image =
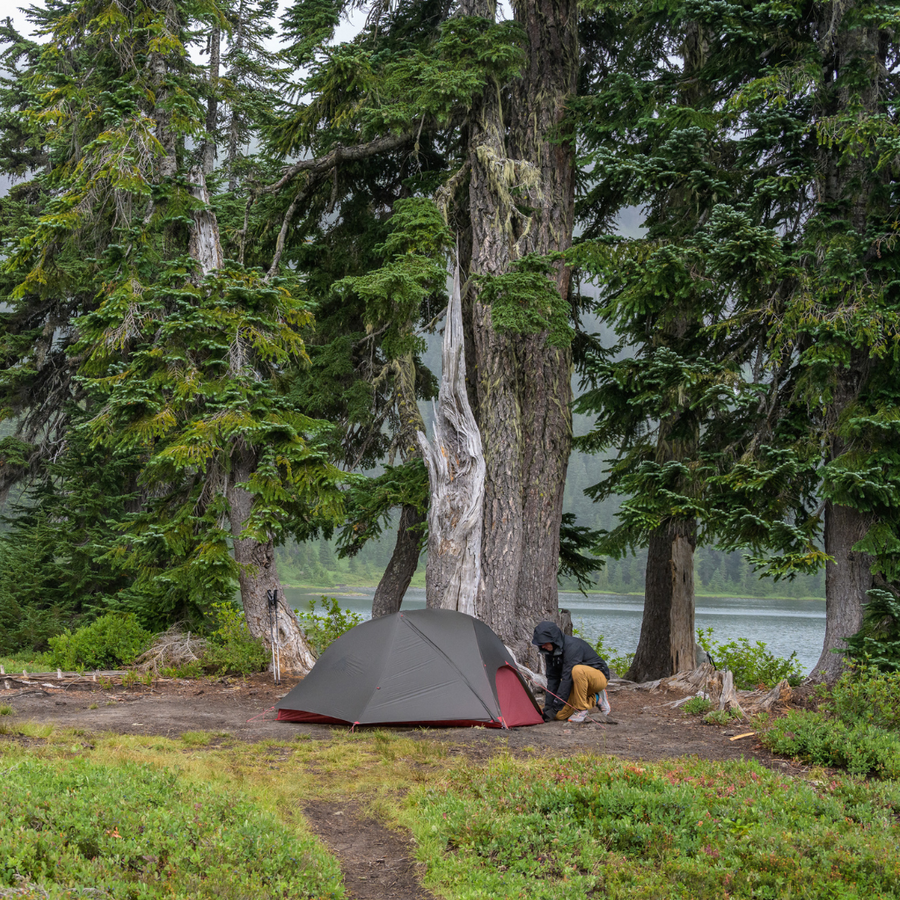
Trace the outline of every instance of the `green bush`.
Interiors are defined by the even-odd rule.
[[[875,666],[858,665],[845,672],[827,692],[823,707],[830,714],[847,724],[866,724],[900,732],[900,671],[886,672]]]
[[[620,654],[615,648],[606,648],[604,638],[601,634],[593,645],[593,646],[598,655],[608,663],[611,673],[619,677],[623,677],[630,667],[634,657],[634,653]],[[577,628],[572,632],[578,635]]]
[[[869,724],[858,723],[849,725],[824,713],[793,710],[784,717],[775,720],[771,726],[761,737],[763,743],[775,753],[800,759],[813,765],[846,768],[852,773],[865,776],[872,775],[894,779],[900,777],[900,737],[888,731]]]
[[[786,660],[771,653],[763,642],[758,641],[753,645],[745,638],[721,644],[713,640],[713,628],[698,629],[697,636],[700,646],[709,653],[718,669],[729,670],[733,673],[735,687],[742,690],[754,690],[762,686],[770,688],[782,680],[786,680],[793,685],[799,684],[803,674],[803,670],[794,653]]]
[[[741,713],[735,709],[730,709],[726,710],[714,710],[709,712],[705,715],[703,720],[705,724],[722,726],[730,724],[734,720],[743,718]]]
[[[131,613],[107,613],[88,625],[80,627],[75,632],[67,631],[49,639],[50,649],[46,657],[50,665],[67,670],[84,669],[107,669],[130,665],[149,645],[152,635],[140,625],[135,615]]]
[[[340,608],[337,599],[322,596],[320,601],[310,600],[306,611],[295,610],[303,631],[319,656],[331,643],[353,627],[362,623],[364,619],[360,614]],[[316,612],[316,604],[321,602],[322,612]]]
[[[892,590],[878,588],[868,591],[868,601],[865,607],[863,626],[858,633],[847,640],[849,656],[856,661],[875,666],[884,671],[895,672],[900,671],[900,598]]]
[[[685,713],[689,715],[700,715],[704,714],[710,710],[712,706],[712,702],[707,698],[699,695],[691,698],[683,704],[682,708]]]
[[[210,674],[225,675],[247,675],[265,670],[270,660],[269,653],[261,641],[250,634],[245,622],[243,612],[232,603],[213,603],[216,620],[219,627],[209,636],[201,664],[203,669]]]
[[[873,666],[858,666],[846,671],[833,686],[822,688],[820,709],[816,712],[792,711],[788,716],[774,721],[761,738],[773,752],[801,759],[812,764],[847,768],[857,774],[896,778],[900,776],[900,672],[884,672]]]

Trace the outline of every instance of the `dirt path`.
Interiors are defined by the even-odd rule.
[[[433,900],[433,895],[421,887],[417,874],[413,844],[363,812],[357,804],[340,805],[332,803],[311,802],[304,805],[304,813],[311,826],[340,862],[348,896],[354,900]]]
[[[124,687],[89,682],[63,689],[32,677],[30,685],[0,691],[0,703],[13,707],[16,722],[31,722],[76,728],[82,731],[177,737],[186,732],[205,731],[230,735],[242,741],[285,740],[303,734],[315,739],[329,739],[333,727],[276,722],[272,707],[296,683],[292,679],[276,687],[267,676],[227,682],[173,681]],[[507,731],[481,728],[437,729],[396,729],[399,733],[421,740],[436,740],[447,744],[449,752],[481,761],[498,752],[571,756],[588,752],[628,759],[654,761],[691,755],[713,760],[751,758],[777,770],[790,770],[790,764],[774,757],[752,737],[730,740],[750,730],[745,724],[725,728],[706,725],[669,705],[683,695],[675,693],[652,693],[614,684],[610,690],[611,720],[576,726],[561,721]],[[339,860],[351,900],[431,900],[432,896],[419,885],[410,842],[371,817],[357,805],[312,801],[303,808],[310,825]]]

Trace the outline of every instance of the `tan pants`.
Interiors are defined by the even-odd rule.
[[[557,720],[568,719],[576,710],[589,709],[595,706],[594,694],[604,690],[607,686],[607,679],[601,671],[590,666],[582,665],[575,665],[572,671],[573,687],[566,704],[556,715]]]

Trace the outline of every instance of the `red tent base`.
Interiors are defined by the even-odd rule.
[[[497,721],[457,720],[433,721],[392,722],[374,723],[355,723],[315,713],[280,709],[277,715],[277,721],[313,724],[326,724],[361,727],[401,727],[408,728],[421,727],[438,728],[461,727],[474,727],[503,728],[504,723]]]

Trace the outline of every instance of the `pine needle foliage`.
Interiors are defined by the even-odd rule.
[[[339,514],[341,473],[330,464],[324,434],[328,426],[301,413],[284,397],[291,372],[307,362],[304,340],[313,318],[299,281],[230,262],[203,273],[194,244],[208,207],[196,185],[204,141],[215,140],[219,122],[208,116],[210,91],[222,90],[231,105],[232,136],[239,142],[247,127],[234,117],[258,107],[259,90],[241,107],[241,86],[259,75],[257,50],[238,11],[204,2],[144,3],[109,7],[94,0],[51,2],[33,14],[43,28],[42,44],[32,46],[7,30],[6,64],[18,64],[2,98],[3,108],[28,126],[18,140],[44,158],[12,206],[16,221],[6,228],[2,294],[8,304],[0,339],[8,366],[3,385],[6,412],[23,416],[22,436],[35,444],[35,459],[71,435],[98,454],[126,458],[138,466],[130,487],[137,494],[100,559],[125,575],[131,584],[114,599],[153,626],[200,613],[204,604],[232,596],[238,571],[229,550],[235,536],[264,543],[283,540],[306,517],[334,518]],[[243,45],[244,59],[231,58],[232,80],[217,82],[191,61],[190,47],[229,30],[229,18]],[[235,526],[227,497],[235,453],[251,453],[256,461],[245,487],[254,498],[249,518]],[[87,414],[76,424],[71,419],[72,401]]]

